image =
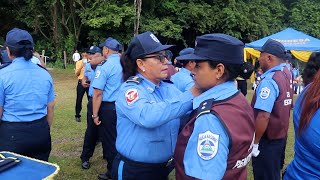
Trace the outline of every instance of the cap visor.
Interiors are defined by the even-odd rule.
[[[150,54],[161,51],[168,49],[176,45],[162,45],[158,47],[152,51],[147,54]]]
[[[99,46],[101,48],[103,48],[105,44],[104,42],[102,43],[100,43]]]
[[[186,54],[188,55],[184,55],[176,57],[177,60],[195,60],[193,61],[200,60],[208,60],[209,58],[196,55],[197,54]]]

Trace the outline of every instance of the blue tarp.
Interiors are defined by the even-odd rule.
[[[253,48],[259,50],[267,40],[271,38],[280,42],[283,44],[286,50],[290,50],[311,51],[320,51],[320,40],[305,34],[299,31],[297,31],[291,28],[287,28],[287,29],[261,39],[250,43],[248,43],[244,46],[251,48]]]

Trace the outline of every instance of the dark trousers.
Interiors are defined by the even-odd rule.
[[[0,151],[8,151],[16,153],[33,158],[39,159],[44,161],[48,161],[49,155],[51,151],[51,143],[50,128],[46,118],[41,119],[30,122],[10,122],[2,121],[0,125]]]
[[[280,170],[282,170],[284,166],[285,160],[285,155],[287,140],[287,136],[285,139],[285,142],[282,150],[280,162]]]
[[[271,140],[268,139],[264,137],[260,139],[259,146],[260,154],[256,157],[252,157],[252,165],[253,169],[254,177],[255,180],[280,180],[280,165],[281,157],[285,143],[285,139]]]
[[[85,93],[86,93],[88,99],[89,99],[88,92],[88,88],[84,88],[81,83],[81,80],[78,80],[77,87],[77,91],[76,89],[77,93],[76,101],[75,112],[75,117],[81,117],[80,113],[82,109],[82,100]]]
[[[84,139],[83,149],[80,157],[82,161],[82,162],[87,161],[92,157],[96,146],[97,141],[102,138],[99,134],[99,128],[98,126],[94,124],[94,122],[92,118],[92,98],[89,98],[88,104],[87,107],[87,126]],[[103,145],[103,156],[106,160],[106,150]]]
[[[107,162],[107,167],[108,171],[111,171],[112,167],[112,163],[117,153],[115,146],[117,132],[116,130],[117,118],[116,114],[115,103],[113,102],[102,102],[98,113],[101,123],[98,127],[99,129],[99,133],[102,138],[101,139],[103,148],[106,154],[105,155]]]
[[[243,95],[246,96],[247,92],[247,84],[246,80],[237,80],[238,87],[238,91],[239,89]]]
[[[122,179],[123,180],[167,180],[168,178],[168,167],[164,164],[154,164],[137,162],[129,160],[118,154],[113,161],[112,178],[114,180]]]

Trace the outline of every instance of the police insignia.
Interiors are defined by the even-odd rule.
[[[150,36],[155,42],[160,43],[160,42],[157,37],[153,34],[150,34]]]
[[[135,101],[139,99],[139,97],[137,89],[130,89],[126,91],[125,95],[127,104],[130,105],[134,103]]]
[[[95,73],[95,78],[98,78],[99,77],[101,73],[100,70],[97,70],[96,75]]]
[[[262,99],[267,99],[268,98],[270,93],[270,89],[266,87],[265,87],[261,89],[260,96]]]
[[[217,154],[219,141],[219,135],[217,134],[213,134],[212,132],[208,131],[204,132],[206,133],[202,133],[198,135],[198,141],[197,152],[201,159],[202,158],[204,160],[209,160],[211,159]]]

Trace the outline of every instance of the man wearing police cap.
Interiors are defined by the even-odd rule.
[[[234,82],[236,77],[239,75],[248,80],[253,71],[253,67],[243,63],[243,52],[244,44],[236,38],[225,34],[208,34],[197,37],[195,49],[194,53],[178,57],[179,60],[195,60],[196,66],[192,72],[194,76],[195,86],[204,92],[193,100],[193,110],[189,121],[179,134],[175,150],[174,158],[176,163],[176,180],[201,179],[236,179],[245,180],[247,176],[246,166],[250,160],[255,126],[252,109],[244,96],[237,89]]]
[[[115,107],[115,101],[118,96],[118,90],[122,82],[122,67],[120,61],[119,50],[121,50],[121,44],[117,40],[112,38],[109,38],[99,46],[103,48],[102,53],[106,60],[98,66],[96,72],[94,80],[92,84],[94,91],[92,99],[92,116],[94,123],[98,126],[101,137],[103,148],[106,149],[107,169],[109,170],[104,174],[100,174],[98,179],[111,179],[111,174],[112,162],[117,153],[115,146],[116,136],[117,136],[116,127],[116,121],[117,119]]]
[[[285,48],[280,42],[270,39],[269,38],[262,47],[259,62],[264,73],[261,76],[261,81],[258,86],[252,100],[252,106],[254,109],[256,124],[256,136],[254,142],[252,156],[253,154],[253,168],[254,178],[257,180],[280,180],[280,164],[282,151],[285,145],[285,141],[287,134],[289,123],[290,112],[292,100],[291,96],[292,92],[290,88],[290,76],[282,70],[285,68],[280,64],[285,57]]]

